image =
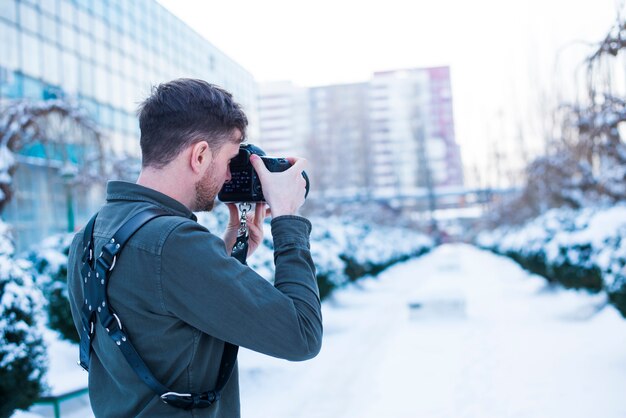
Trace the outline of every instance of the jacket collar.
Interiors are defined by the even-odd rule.
[[[196,215],[180,202],[164,194],[153,189],[142,186],[134,183],[122,181],[109,181],[107,184],[107,201],[109,202],[122,200],[140,202],[146,202],[156,205],[172,212],[177,215],[189,218],[197,221]]]

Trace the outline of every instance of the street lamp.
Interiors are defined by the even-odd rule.
[[[61,168],[59,172],[64,184],[66,193],[67,221],[67,232],[74,232],[75,224],[75,218],[73,206],[73,188],[74,180],[77,176],[78,170],[76,166],[67,161],[66,161]]]

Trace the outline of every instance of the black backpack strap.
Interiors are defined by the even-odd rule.
[[[82,330],[80,330],[79,359],[78,364],[87,371],[89,367],[89,360],[91,352],[91,340],[95,333],[95,314],[89,311],[86,305],[82,305],[81,314]],[[93,231],[96,218],[98,214],[96,213],[89,221],[86,226],[83,235],[83,249],[81,273],[82,280],[91,275],[90,270],[92,270],[94,257],[93,256],[94,249],[93,244]],[[82,288],[85,289],[85,285],[85,281]]]
[[[125,244],[141,227],[154,218],[171,214],[159,208],[150,208],[134,215],[118,229],[109,242],[104,245],[99,256],[94,260],[93,228],[97,214],[90,220],[85,229],[84,240],[87,244],[84,250],[81,273],[83,281],[85,300],[82,310],[83,331],[81,335],[79,364],[87,371],[92,347],[91,343],[95,335],[95,321],[98,319],[110,337],[120,349],[130,366],[144,383],[160,396],[164,403],[183,409],[206,408],[221,398],[222,391],[233,371],[238,352],[238,346],[225,342],[215,390],[200,393],[179,393],[170,391],[156,379],[132,344],[122,325],[120,318],[110,307],[107,296],[108,279]]]
[[[104,246],[100,255],[96,259],[94,256],[95,246],[93,234],[97,213],[88,221],[83,234],[83,252],[81,272],[85,300],[81,310],[82,328],[80,335],[80,349],[79,364],[87,371],[89,367],[89,360],[92,348],[92,341],[95,336],[95,323],[98,318],[106,329],[115,329],[109,327],[113,323],[121,323],[118,317],[110,309],[106,292],[110,272],[115,265],[117,255],[131,236],[147,222],[159,216],[170,215],[166,211],[156,208],[151,208],[136,214],[120,227],[111,241]],[[123,335],[125,341],[127,336]]]
[[[210,406],[221,398],[221,394],[224,387],[230,378],[236,362],[239,346],[225,342],[224,348],[220,365],[216,386],[214,390],[197,394],[189,393],[185,393],[167,392],[160,395],[161,399],[166,403],[172,406],[183,409],[188,410],[196,408],[205,408]]]

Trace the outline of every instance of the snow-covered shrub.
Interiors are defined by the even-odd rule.
[[[326,297],[336,288],[367,275],[376,275],[386,268],[396,263],[422,254],[430,250],[434,244],[431,239],[420,233],[404,229],[369,225],[355,221],[339,218],[313,218],[309,219],[313,225],[311,236],[311,254],[316,267],[316,275],[321,297]],[[263,244],[248,261],[249,265],[270,281],[274,275],[273,246],[269,224],[265,223],[265,236]],[[198,214],[198,221],[220,237],[228,221],[228,214],[224,205],[219,205],[210,213]]]
[[[311,255],[316,267],[316,273],[319,291],[322,299],[328,296],[334,289],[343,285],[348,282],[349,277],[346,273],[346,262],[341,258],[344,251],[348,244],[348,235],[346,229],[341,227],[338,223],[330,221],[326,224],[317,222],[318,220],[312,219],[313,228],[311,235]]]
[[[582,288],[593,292],[606,291],[613,304],[626,316],[626,271],[624,267],[626,263],[626,205],[618,205],[608,208],[587,208],[578,210],[566,209],[554,209],[520,227],[512,228],[503,227],[493,231],[481,233],[477,238],[477,243],[484,248],[511,257],[528,270],[541,275],[568,288]]]
[[[30,262],[13,259],[13,246],[8,235],[6,224],[0,222],[0,417],[9,417],[14,410],[27,408],[37,399],[44,388],[43,377],[45,373],[47,361],[46,352],[41,332],[40,317],[43,301],[43,297],[34,284]]]
[[[69,252],[69,247],[73,238],[73,234],[57,234],[46,239],[37,247],[31,251],[28,257],[37,273],[37,284],[43,292],[47,301],[48,325],[51,329],[59,331],[64,338],[78,343],[79,337],[73,322],[68,298],[67,279],[67,260]]]

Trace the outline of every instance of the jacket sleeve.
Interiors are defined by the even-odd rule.
[[[216,338],[272,356],[295,361],[305,360],[314,357],[320,351],[322,338],[322,323],[319,293],[315,276],[315,268],[310,254],[308,238],[311,226],[308,220],[294,216],[282,216],[272,220],[272,233],[274,240],[275,284],[270,283],[247,266],[243,265],[227,254],[223,241],[195,222],[185,222],[178,226],[165,241],[161,255],[161,285],[164,308],[188,324]]]

